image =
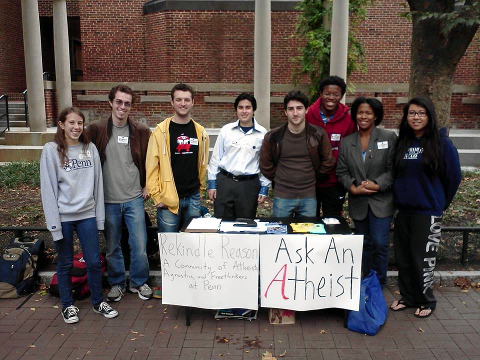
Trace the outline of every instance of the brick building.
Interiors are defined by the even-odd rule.
[[[194,117],[208,127],[220,127],[234,117],[232,97],[245,90],[253,92],[254,14],[254,0],[233,1],[117,0],[67,0],[69,29],[73,103],[85,111],[90,120],[105,116],[109,111],[106,94],[113,83],[129,82],[136,92],[137,103],[132,114],[135,118],[147,121],[152,126],[170,114],[169,91],[173,83],[182,81],[195,85],[198,92],[195,99]],[[347,81],[355,85],[355,93],[347,94],[347,102],[359,95],[380,97],[385,107],[385,127],[395,127],[407,98],[410,69],[410,49],[411,23],[400,15],[406,8],[406,0],[377,0],[367,12],[367,18],[356,30],[366,53],[368,73],[352,73]],[[273,0],[272,5],[272,61],[271,76],[272,92],[271,127],[284,122],[281,100],[291,87],[292,57],[297,54],[298,40],[292,37],[298,15],[295,9],[296,2],[289,0]],[[20,1],[0,0],[0,13],[3,20],[0,35],[0,94],[7,93],[11,99],[20,99],[21,92],[26,88],[23,52],[22,15]],[[478,33],[459,64],[455,77],[452,98],[451,126],[458,128],[480,128],[480,68],[479,64],[480,34]],[[50,79],[54,72],[52,14],[52,0],[38,0],[41,26],[47,124],[51,124],[57,115],[55,85]]]

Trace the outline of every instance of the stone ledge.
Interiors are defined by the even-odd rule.
[[[142,82],[81,82],[75,81],[71,83],[72,85],[72,90],[79,91],[93,90],[100,91],[108,91],[113,87],[119,84],[124,84],[130,87],[135,91],[162,91],[169,92],[176,83]],[[253,92],[254,88],[253,83],[188,83],[198,92]],[[409,87],[407,83],[395,83],[367,84],[363,83],[359,84],[352,83],[355,93],[369,92],[384,93],[407,93]],[[288,92],[293,89],[301,90],[305,92],[308,91],[308,85],[299,83],[296,87],[292,84],[271,84],[271,92]],[[480,94],[480,86],[457,85],[457,84],[453,86],[452,94]],[[56,85],[55,81],[44,81],[44,86],[45,90],[56,90]]]
[[[201,0],[192,1],[176,0],[151,0],[143,5],[143,14],[145,15],[168,11],[255,11],[255,0],[237,0],[233,1],[219,0],[211,0],[207,1]],[[271,11],[299,11],[295,9],[299,2],[298,0],[271,0]]]
[[[140,103],[162,102],[170,103],[171,101],[171,96],[169,95],[141,95],[140,98]]]
[[[462,98],[462,104],[470,104],[479,105],[480,103],[480,98]]]

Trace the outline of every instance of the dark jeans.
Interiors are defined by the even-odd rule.
[[[107,262],[108,280],[111,286],[116,285],[125,286],[126,280],[124,259],[121,246],[122,228],[122,219],[123,217],[129,233],[128,243],[130,248],[130,287],[136,288],[141,286],[146,283],[149,277],[149,264],[146,250],[147,238],[145,218],[144,200],[142,196],[125,203],[105,203],[105,210],[106,219],[105,226],[105,236],[107,244],[107,251],[106,258]]]
[[[95,217],[81,220],[68,222],[62,222],[62,229],[63,239],[54,242],[58,256],[57,274],[58,284],[62,307],[65,308],[73,304],[71,277],[71,269],[73,265],[73,257],[74,253],[73,246],[73,232],[76,230],[80,243],[87,270],[88,283],[91,293],[91,301],[93,305],[97,305],[103,300],[102,291],[102,275],[101,270],[102,266],[99,251],[99,244],[97,224]]]
[[[309,198],[284,198],[274,197],[273,208],[273,216],[281,218],[304,217],[315,217],[316,201],[315,197]]]
[[[193,195],[186,197],[182,197],[178,200],[180,201],[178,213],[176,214],[172,213],[167,207],[161,208],[157,208],[157,216],[158,232],[177,232],[193,218],[201,216],[200,201],[200,195],[201,194],[197,193]]]
[[[386,277],[388,262],[389,232],[391,225],[392,217],[377,218],[369,208],[368,213],[366,218],[362,220],[354,220],[355,228],[355,234],[364,235],[363,251],[362,258],[362,272],[364,276],[368,275],[371,269],[375,270],[377,273],[379,281],[383,288],[386,284]]]

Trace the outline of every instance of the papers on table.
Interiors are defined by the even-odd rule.
[[[188,232],[218,232],[222,220],[217,218],[211,217],[209,218],[196,218],[192,219],[185,231]]]

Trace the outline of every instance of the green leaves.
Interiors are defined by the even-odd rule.
[[[9,188],[13,188],[19,185],[23,184],[35,186],[39,186],[39,170],[40,166],[38,161],[32,161],[28,162],[24,161],[22,162],[18,162],[8,163],[4,165],[0,166],[0,186],[4,186]]]
[[[318,96],[318,86],[320,81],[325,77],[329,75],[331,43],[331,31],[323,26],[324,18],[331,19],[332,6],[333,0],[303,0],[296,8],[301,11],[296,29],[295,35],[303,45],[299,49],[300,55],[290,59],[296,64],[292,77],[292,81],[296,84],[306,76],[310,79],[309,95],[311,102],[315,101]],[[366,65],[362,45],[356,37],[353,30],[349,30],[349,44],[347,64],[347,74],[357,70],[366,71]],[[371,2],[371,0],[350,0],[350,25],[353,29],[357,23],[365,18],[366,14],[366,8]]]
[[[444,35],[447,35],[448,33],[456,28],[463,26],[471,27],[472,26],[480,26],[480,0],[476,0],[469,3],[465,2],[467,4],[461,5],[457,5],[450,11],[439,12],[413,11],[407,12],[408,16],[418,16],[418,21],[436,21],[444,23],[443,30]]]

